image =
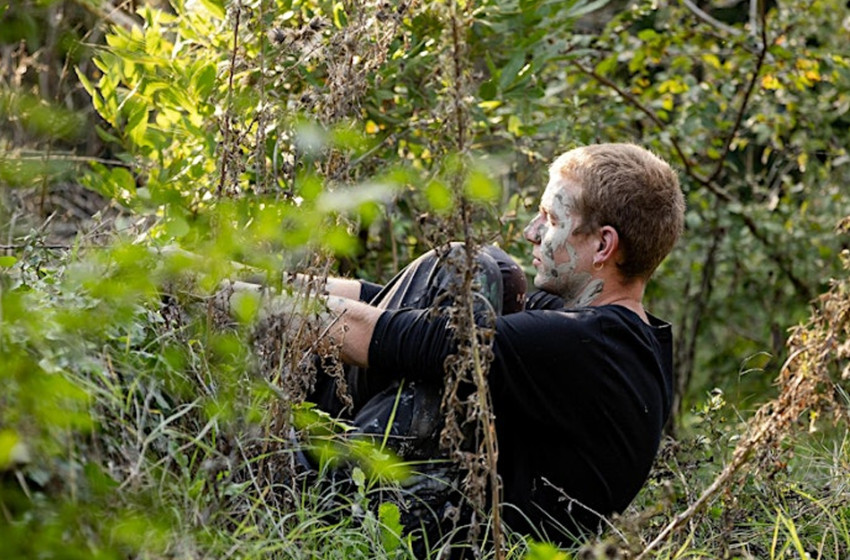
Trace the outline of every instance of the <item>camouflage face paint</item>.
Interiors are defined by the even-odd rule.
[[[526,238],[539,245],[537,272],[534,282],[536,287],[556,294],[564,298],[568,306],[580,306],[589,305],[602,290],[602,281],[593,278],[589,271],[581,269],[588,265],[582,262],[580,249],[586,251],[587,239],[583,236],[573,234],[578,219],[575,209],[575,198],[578,187],[569,183],[565,184],[560,178],[551,178],[541,199],[540,212],[525,230]]]

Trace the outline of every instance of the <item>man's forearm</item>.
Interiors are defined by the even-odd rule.
[[[361,285],[359,281],[345,278],[329,277],[326,280],[326,289],[329,295],[333,296],[337,296],[357,301],[359,300],[361,291]]]
[[[369,347],[374,330],[382,311],[377,308],[358,301],[337,295],[327,295],[325,301],[328,310],[320,314],[322,322],[327,326],[326,335],[340,350],[340,357],[346,363],[363,367],[368,366],[368,357]],[[263,297],[264,288],[257,284],[236,281],[232,281],[228,283],[233,292],[230,303],[232,309],[239,297],[246,294],[259,298]],[[273,312],[298,313],[297,299],[282,294],[272,295],[264,305]],[[358,284],[358,281],[345,281]]]
[[[324,285],[324,289],[326,293],[332,296],[338,296],[349,299],[355,300],[359,300],[361,291],[361,285],[359,281],[347,278],[331,277],[330,276],[325,279]],[[294,275],[294,283],[299,286],[305,286],[312,282],[320,282],[320,277],[314,277],[300,273]]]
[[[324,284],[324,288],[327,294],[359,301],[361,290],[361,284],[358,280],[335,277],[326,277]],[[230,265],[241,274],[240,279],[244,285],[251,284],[264,285],[266,278],[263,271],[235,261],[230,261]],[[185,250],[176,245],[170,245],[159,248],[150,248],[151,252],[163,256],[169,257],[179,256],[195,264],[203,263],[203,257]],[[303,287],[310,283],[320,281],[320,277],[296,272],[292,277],[296,285]]]
[[[324,286],[328,312],[323,314],[322,320],[328,326],[327,335],[340,347],[341,357],[344,362],[363,367],[368,366],[368,353],[372,335],[381,313],[379,309],[358,301],[361,293],[361,282],[352,279],[328,277]],[[264,285],[263,279],[258,275],[240,280],[225,281],[231,291],[227,305],[231,314],[237,306],[239,298],[248,294],[265,301],[264,305],[268,305],[273,301],[287,300],[288,296],[277,294]],[[201,262],[201,257],[175,246],[168,246],[157,250],[158,254],[166,256],[179,256],[195,263]],[[293,279],[295,284],[303,289],[317,279],[298,272]],[[298,313],[297,307],[294,303],[287,308],[285,304],[277,312]],[[234,267],[241,272],[256,272],[253,268],[233,262]]]
[[[340,345],[341,359],[346,363],[362,367],[367,367],[370,342],[378,320],[382,312],[380,309],[355,300],[330,294],[327,298],[327,304],[333,324],[330,328],[329,335],[334,342]]]

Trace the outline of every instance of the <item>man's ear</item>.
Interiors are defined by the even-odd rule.
[[[594,256],[594,264],[607,262],[614,263],[614,257],[619,248],[619,235],[617,231],[614,227],[606,225],[600,228],[598,233],[599,237],[599,243],[598,248]]]

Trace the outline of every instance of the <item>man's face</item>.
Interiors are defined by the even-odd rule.
[[[538,214],[525,229],[524,235],[533,245],[534,266],[538,269],[534,281],[535,287],[563,297],[568,305],[587,305],[601,290],[601,282],[593,279],[590,273],[595,246],[592,235],[574,233],[580,222],[580,218],[576,209],[576,200],[581,188],[577,183],[558,177],[552,177],[542,197]]]

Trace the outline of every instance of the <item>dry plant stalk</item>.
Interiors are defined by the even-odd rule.
[[[760,469],[771,451],[777,450],[784,439],[795,430],[808,412],[809,429],[814,431],[816,421],[826,412],[832,411],[834,423],[846,418],[847,413],[836,400],[837,388],[850,378],[850,278],[833,280],[830,290],[822,295],[807,324],[794,328],[787,344],[790,352],[777,380],[781,394],[760,408],[749,422],[747,431],[738,444],[729,463],[706,490],[684,511],[678,514],[648,545],[635,559],[642,560],[677,531],[733,480],[751,469]],[[846,250],[841,255],[846,270],[850,271],[850,251]],[[850,218],[846,218],[843,229],[850,227]]]
[[[232,9],[234,19],[233,42],[228,73],[228,81],[226,110],[222,120],[222,130],[223,138],[221,145],[219,180],[216,190],[216,196],[220,198],[224,193],[235,194],[238,190],[238,172],[234,166],[239,162],[238,153],[238,147],[235,141],[233,127],[234,116],[232,108],[233,102],[233,85],[237,62],[237,56],[239,49],[239,32],[242,9],[241,3],[237,2]]]
[[[474,507],[470,530],[470,541],[476,542],[479,530],[478,513],[486,509],[489,486],[493,519],[493,539],[496,544],[500,543],[500,523],[498,505],[501,497],[500,484],[496,469],[498,454],[495,425],[487,379],[489,364],[493,358],[492,348],[495,314],[491,313],[489,318],[490,328],[476,323],[475,264],[475,245],[469,240],[462,252],[453,254],[448,264],[456,270],[457,285],[452,286],[453,304],[450,310],[450,324],[458,341],[457,352],[446,359],[445,366],[446,374],[442,408],[446,418],[440,444],[449,451],[466,473],[463,483],[464,494]],[[501,558],[501,549],[497,546],[497,557]]]
[[[467,472],[463,490],[475,507],[475,516],[486,509],[489,492],[496,557],[501,559],[500,484],[496,469],[498,455],[494,421],[486,376],[491,355],[492,330],[476,326],[474,313],[475,247],[471,232],[471,211],[463,195],[463,172],[457,172],[455,190],[461,211],[443,231],[464,231],[466,254],[456,262],[460,284],[453,293],[452,324],[458,336],[460,352],[446,362],[447,377],[443,408],[447,418],[443,439]],[[304,92],[297,106],[316,117],[321,125],[330,127],[360,113],[360,102],[377,70],[386,63],[388,50],[397,36],[404,16],[417,2],[400,2],[397,6],[376,0],[345,4],[348,21],[340,30],[323,17],[268,30],[267,37],[278,46],[280,55],[298,63],[265,67],[271,57],[260,60],[261,71],[274,87],[282,84],[301,63],[310,60],[323,66],[327,77],[321,86]],[[473,12],[472,4],[452,1],[443,7],[447,30],[444,48],[445,63],[433,78],[442,98],[435,112],[443,116],[445,136],[439,134],[433,152],[451,151],[462,158],[468,153],[469,121],[468,109],[469,65],[465,37]],[[313,361],[307,358],[316,349],[299,343],[302,334],[272,317],[255,332],[254,347],[262,375],[286,396],[274,418],[287,418],[286,408],[303,397],[314,380]],[[250,139],[249,130],[270,117],[274,121],[282,115],[258,115],[242,133],[226,115],[224,123],[219,193],[239,194],[231,154],[237,154]],[[328,145],[313,165],[332,184],[351,182],[355,165],[343,150]],[[291,132],[280,136],[272,158],[275,163],[279,155],[285,164],[284,175],[292,176],[292,170],[302,164]],[[247,38],[240,33],[240,6],[234,10],[234,31],[230,73],[241,63],[241,45]],[[342,381],[341,363],[330,358],[322,363],[327,371]],[[475,426],[475,443],[463,443],[468,426]],[[457,390],[462,384],[475,390],[459,399]],[[279,419],[268,431],[279,435],[284,426]],[[274,183],[279,175],[276,163],[269,173]],[[246,21],[243,28],[254,28],[256,22]],[[479,528],[473,518],[473,535]],[[343,384],[337,383],[341,393],[346,393]],[[328,276],[326,268],[318,278]]]
[[[492,355],[493,329],[479,326],[476,322],[475,259],[476,244],[471,231],[471,209],[463,193],[465,169],[462,162],[453,174],[453,189],[460,210],[455,227],[448,227],[449,231],[463,230],[464,251],[453,260],[460,283],[455,290],[450,324],[455,331],[458,342],[458,352],[446,360],[446,381],[442,407],[446,417],[446,424],[440,441],[458,461],[466,473],[463,483],[464,494],[474,507],[470,530],[470,541],[476,543],[480,529],[478,518],[479,512],[486,511],[489,490],[492,538],[496,560],[504,558],[501,528],[501,483],[497,471],[498,449],[492,405],[487,377]],[[467,95],[470,88],[469,65],[465,34],[471,25],[472,4],[453,1],[446,5],[444,15],[448,31],[445,49],[445,75],[436,77],[443,82],[445,99],[439,112],[444,115],[449,143],[461,162],[468,152],[469,117]],[[475,389],[461,400],[457,393],[464,385]],[[473,427],[472,434],[467,433],[467,427]]]

